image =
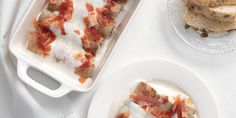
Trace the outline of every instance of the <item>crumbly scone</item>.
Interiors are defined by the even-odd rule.
[[[236,29],[236,22],[232,21],[221,21],[215,20],[208,18],[202,14],[191,11],[187,8],[185,10],[184,19],[187,24],[192,27],[196,28],[200,30],[205,30],[209,32],[222,32]]]
[[[204,15],[209,18],[214,19],[212,20],[227,21],[236,21],[236,5],[224,5],[216,7],[205,7],[199,6],[189,3],[186,4],[186,5],[189,9],[190,10],[194,12],[200,13]]]
[[[191,0],[189,1],[197,5],[202,6],[208,6],[212,7],[222,5],[232,5],[236,4],[236,0]]]

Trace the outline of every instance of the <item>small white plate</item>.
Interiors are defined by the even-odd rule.
[[[202,118],[219,118],[219,116],[215,102],[208,88],[200,78],[190,70],[180,65],[173,62],[162,60],[146,60],[144,61],[136,62],[128,65],[120,69],[116,73],[112,74],[106,78],[104,82],[97,91],[91,103],[88,113],[88,118],[108,118],[109,113],[115,99],[117,99],[117,95],[121,92],[125,92],[124,89],[131,84],[136,82],[140,80],[147,80],[153,79],[151,80],[165,81],[178,87],[190,96],[195,104],[197,108],[198,115]]]

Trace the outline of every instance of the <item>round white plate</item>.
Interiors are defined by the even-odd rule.
[[[136,62],[128,65],[122,68],[118,71],[116,73],[112,74],[106,78],[104,82],[97,91],[91,103],[88,113],[88,118],[107,118],[114,100],[117,99],[117,95],[125,88],[131,84],[140,80],[152,79],[153,80],[165,81],[177,86],[190,96],[195,104],[198,110],[198,115],[202,118],[219,118],[218,111],[214,100],[208,88],[198,76],[188,69],[180,65],[173,62],[162,60],[146,60],[144,61]]]

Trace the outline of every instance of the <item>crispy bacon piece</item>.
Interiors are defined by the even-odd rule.
[[[111,13],[110,10],[104,7],[105,8],[97,8],[96,10],[98,14],[97,19],[100,25],[105,26],[109,26],[115,24],[115,22],[114,18]]]
[[[79,81],[82,85],[86,80],[86,78],[84,78],[81,77],[80,76]]]
[[[73,9],[73,1],[71,0],[65,0],[60,4],[59,9],[59,15],[55,18],[51,20],[52,23],[56,25],[60,30],[61,28],[61,32],[63,35],[67,35],[66,34],[64,27],[64,23],[72,19]]]
[[[44,56],[47,56],[49,53],[51,49],[51,46],[50,45],[56,38],[55,34],[49,29],[50,28],[44,25],[39,21],[34,20],[33,24],[35,31],[32,32],[28,35],[30,35],[29,40],[28,49],[32,51],[33,52],[41,54]]]
[[[59,16],[62,18],[60,19],[64,21],[64,22],[68,21],[72,18],[73,8],[73,1],[71,0],[64,0],[64,1],[59,7]]]
[[[130,116],[130,112],[128,110],[127,112],[121,113],[116,116],[116,118],[128,118]]]
[[[101,44],[104,39],[102,36],[95,27],[88,27],[90,28],[85,28],[84,34],[85,33],[83,37],[81,38],[83,43],[83,46],[86,51],[87,52],[91,53],[94,57],[95,56],[98,48],[99,48]]]
[[[106,5],[104,7],[108,8],[111,12],[113,16],[115,16],[120,12],[124,5],[127,1],[128,0],[107,0],[106,3]]]
[[[86,27],[96,27],[98,31],[102,34],[103,37],[106,37],[110,35],[115,25],[115,20],[113,16],[112,15],[111,11],[107,8],[106,7],[98,8],[96,10],[96,14],[94,8],[91,4],[87,3],[86,2],[86,7],[88,11],[88,16],[86,17],[84,17],[84,22]]]
[[[91,74],[93,70],[95,65],[90,61],[92,60],[88,60],[85,62],[80,66],[75,69],[75,73],[79,75],[80,77],[85,78],[87,79],[87,77],[88,79]]]
[[[73,57],[77,60],[81,61],[82,63],[82,65],[76,68],[75,69],[75,73],[79,75],[80,75],[79,81],[81,82],[79,83],[84,83],[86,80],[91,74],[94,68],[94,63],[93,65],[94,56],[93,58],[92,54],[88,53],[79,53],[77,54]]]
[[[97,8],[96,10],[98,15],[97,16],[97,20],[99,24],[99,28],[98,26],[99,31],[103,34],[104,37],[106,37],[110,35],[112,31],[115,26],[116,22],[115,23],[115,18],[113,17],[111,12],[108,8],[104,7],[102,8]]]
[[[178,117],[178,118],[182,118],[182,101],[180,100],[180,96],[177,96],[174,103],[173,108],[172,106],[173,111],[177,113]]]
[[[80,77],[85,78],[89,78],[90,75],[94,67],[94,63],[93,65],[90,61],[87,61],[80,66],[75,69],[75,73],[79,75]]]
[[[156,106],[160,106],[164,102],[162,98],[157,99],[154,97],[146,96],[142,94],[137,94],[135,93],[131,95],[130,98],[131,100],[137,104],[138,104],[142,106],[147,106],[145,105],[151,106],[155,105]]]
[[[79,35],[80,35],[80,30],[74,30],[75,33]]]
[[[158,109],[151,108],[150,107],[149,112],[158,118],[171,118],[172,115],[173,117],[173,112],[171,111],[165,111]]]
[[[92,5],[88,3],[86,3],[86,7],[88,12],[88,16],[86,17],[84,17],[84,22],[86,27],[90,27],[98,25],[98,21],[97,20],[95,11],[93,5]]]
[[[176,113],[177,113],[178,118],[193,118],[195,113],[195,111],[191,108],[187,106],[186,101],[185,99],[181,100],[180,97],[181,96],[176,96],[174,104],[172,108],[172,110]]]
[[[94,12],[94,8],[93,5],[92,5],[88,3],[86,3],[86,7],[89,13],[90,12]]]
[[[83,22],[84,20],[85,27],[90,27],[90,21],[88,16],[86,17],[84,17]]]

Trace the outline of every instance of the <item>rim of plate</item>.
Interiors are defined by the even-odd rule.
[[[102,117],[107,118],[114,101],[116,100],[115,97],[117,97],[117,92],[122,89],[125,88],[131,84],[141,80],[150,80],[150,76],[154,80],[161,81],[165,81],[176,86],[182,90],[190,96],[194,103],[197,108],[197,112],[200,117],[207,116],[209,117],[209,113],[211,113],[210,116],[215,118],[219,118],[220,114],[218,110],[218,107],[213,96],[212,96],[211,92],[209,88],[201,78],[193,71],[187,67],[183,65],[177,63],[173,61],[162,59],[147,59],[143,60],[139,60],[125,65],[121,67],[114,72],[105,77],[103,82],[100,86],[93,97],[91,101],[90,106],[88,112],[87,118]],[[175,78],[185,78],[185,80],[174,79],[168,78],[156,78],[158,77],[153,78],[153,76],[172,76],[180,73],[180,77]],[[126,79],[120,77],[124,76],[131,76],[131,74],[134,78]],[[147,76],[144,74],[155,74],[159,73],[159,75],[153,75]],[[146,76],[142,76],[138,77],[136,76],[141,74]],[[193,77],[190,79],[186,79],[188,76]],[[168,73],[167,74],[167,70],[171,72],[172,74]],[[166,73],[161,73],[161,71],[166,71]],[[151,70],[147,70],[147,68],[152,68]],[[189,85],[188,82],[194,83]],[[136,73],[138,71],[142,71],[140,73]],[[166,68],[159,68],[164,66]],[[143,68],[137,68],[141,66]],[[135,73],[136,75],[132,75]],[[207,105],[203,103],[207,103]],[[196,91],[192,92],[189,91]],[[122,79],[116,79],[120,78]]]

